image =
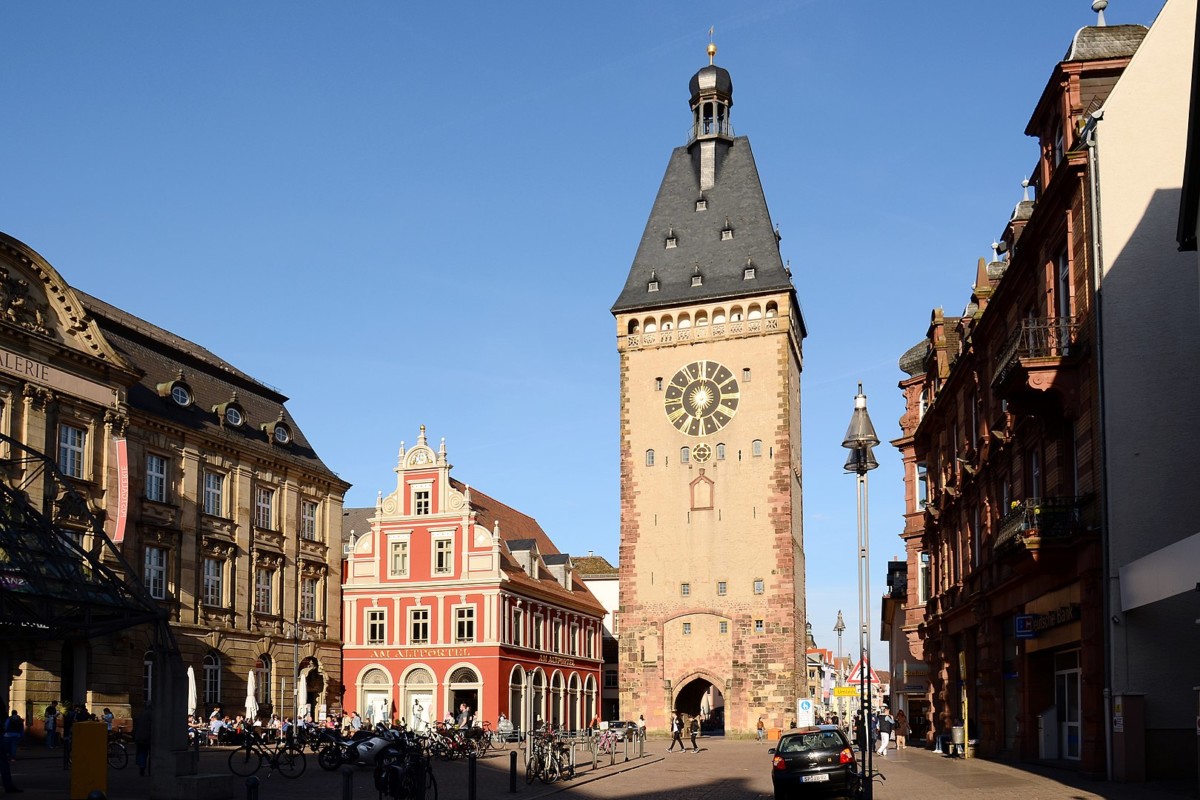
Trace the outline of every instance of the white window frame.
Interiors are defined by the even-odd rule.
[[[412,501],[412,514],[416,516],[428,516],[432,514],[432,501],[433,487],[431,482],[423,482],[410,485]]]
[[[253,607],[256,614],[275,614],[274,595],[274,586],[276,570],[265,567],[256,567],[254,571],[254,592]]]
[[[221,659],[219,655],[211,652],[205,655],[202,666],[204,694],[204,702],[207,707],[221,703]]]
[[[367,608],[365,628],[366,643],[370,645],[382,645],[387,643],[387,608]]]
[[[318,617],[318,600],[320,596],[320,580],[316,577],[302,575],[300,579],[300,595],[299,618],[306,621],[316,621]]]
[[[87,429],[64,423],[59,425],[59,450],[58,467],[63,474],[68,477],[83,480],[86,474]]]
[[[682,622],[682,635],[686,636],[690,636],[692,632],[692,624],[689,622]]]
[[[319,540],[317,523],[319,506],[317,502],[311,500],[301,499],[301,518],[300,535],[303,540],[315,541]]]
[[[155,546],[147,546],[144,555],[144,580],[148,593],[155,599],[161,600],[167,598],[168,577],[167,572],[169,560],[167,548]]]
[[[727,581],[721,580],[723,581],[717,581],[717,596],[726,596],[727,592]]]
[[[408,644],[431,644],[431,609],[427,606],[417,606],[409,609],[408,615],[409,629]],[[423,627],[424,637],[418,636],[418,625]]]
[[[726,635],[728,634],[728,621],[724,620],[720,620],[718,626],[718,630],[719,634]]]
[[[554,619],[551,626],[552,632],[552,641],[553,651],[559,653],[564,653],[563,643],[564,627],[562,620],[558,619]]]
[[[580,627],[578,623],[572,622],[569,627],[568,640],[568,655],[577,656],[579,653],[579,639]]]
[[[436,576],[454,575],[454,538],[452,534],[433,535],[431,550],[431,574]]]
[[[204,513],[211,516],[224,517],[224,494],[225,474],[214,471],[204,471]]]
[[[390,536],[388,540],[388,575],[392,578],[406,578],[410,576],[411,565],[410,558],[410,537],[407,533],[403,535]],[[397,570],[397,555],[400,555],[403,568]]]
[[[267,486],[257,486],[255,490],[255,506],[254,521],[257,528],[268,530],[274,530],[273,523],[273,509],[275,498],[275,489]]]
[[[680,584],[680,591],[681,597],[691,597],[690,583],[685,582]]]
[[[532,625],[532,645],[535,650],[544,650],[544,617],[540,614],[534,614]]]
[[[201,601],[203,605],[218,607],[224,606],[224,581],[225,559],[207,556],[203,558],[202,571],[202,590]]]
[[[761,619],[756,619],[753,621],[754,631],[757,634],[761,634],[765,633],[765,620]]]
[[[765,581],[762,579],[755,579],[753,582],[753,593],[756,595],[761,595],[765,593]]]
[[[166,457],[156,453],[146,453],[145,498],[154,502],[167,503],[167,483],[169,467],[169,461]]]
[[[762,440],[758,439],[752,440],[752,457],[762,457]]]
[[[472,643],[476,641],[475,634],[476,630],[475,621],[475,607],[471,605],[453,606],[455,625],[455,643]]]
[[[511,623],[511,643],[516,646],[524,646],[524,632],[523,628],[524,624],[524,614],[523,609],[518,608],[514,608],[512,612]]]

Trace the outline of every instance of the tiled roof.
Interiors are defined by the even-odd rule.
[[[574,557],[573,561],[577,572],[586,577],[600,577],[611,576],[615,577],[619,575],[619,569],[611,564],[602,556],[589,555],[591,556]]]
[[[673,151],[625,285],[611,312],[616,313],[793,290],[792,282],[781,259],[776,232],[773,227],[748,139],[742,136],[732,140],[716,140],[716,186],[701,193],[699,179],[699,142]],[[743,278],[748,257],[754,269],[754,279]],[[647,291],[652,275],[659,288],[654,292]],[[696,203],[703,198],[707,210],[696,211]],[[722,239],[727,222],[733,238]],[[693,276],[700,275],[702,284],[694,287]],[[675,247],[666,247],[668,237],[675,239]]]
[[[908,349],[899,359],[899,368],[911,377],[925,373],[924,362],[929,350],[929,338],[923,338],[920,342]]]
[[[338,479],[336,475],[321,461],[284,405],[288,398],[251,377],[198,345],[114,307],[83,292],[74,290],[112,347],[142,374],[139,381],[128,389],[128,405],[182,428],[205,432],[207,436],[227,440],[231,448],[268,459],[281,461]],[[158,385],[175,381],[182,370],[184,381],[192,391],[194,402],[185,408],[158,393]],[[235,391],[246,421],[236,428],[222,424],[212,407],[230,401]],[[280,445],[273,442],[260,425],[280,420],[280,414],[292,433],[289,444]]]
[[[361,508],[343,508],[342,545],[348,544],[352,534],[358,538],[371,530],[369,521],[375,514],[375,507],[363,507]]]
[[[1128,57],[1135,53],[1148,32],[1147,27],[1140,25],[1115,25],[1113,26],[1087,26],[1080,29],[1075,35],[1062,61],[1084,61]]]

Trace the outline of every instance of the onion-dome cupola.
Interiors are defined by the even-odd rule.
[[[733,139],[733,131],[730,121],[733,89],[731,77],[728,71],[712,63],[718,48],[711,41],[706,49],[711,63],[699,70],[689,81],[690,104],[693,114],[693,123],[689,143],[701,139],[721,138]]]

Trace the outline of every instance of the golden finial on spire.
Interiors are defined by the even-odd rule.
[[[709,35],[710,40],[707,47],[707,51],[710,61],[710,65],[712,65],[714,60],[715,55],[717,52],[717,48],[714,42],[713,42],[714,26],[710,26]]]

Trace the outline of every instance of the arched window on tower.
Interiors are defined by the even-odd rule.
[[[690,448],[685,446],[681,448],[680,453],[680,463],[689,463],[690,459]]]
[[[762,441],[758,439],[754,439],[752,443],[752,455],[755,457],[760,457],[762,454]]]
[[[647,449],[645,452],[645,462],[646,466],[654,466],[655,454],[653,449]]]
[[[724,443],[718,443],[716,447],[716,458],[719,462],[725,460],[726,454],[726,447]]]

